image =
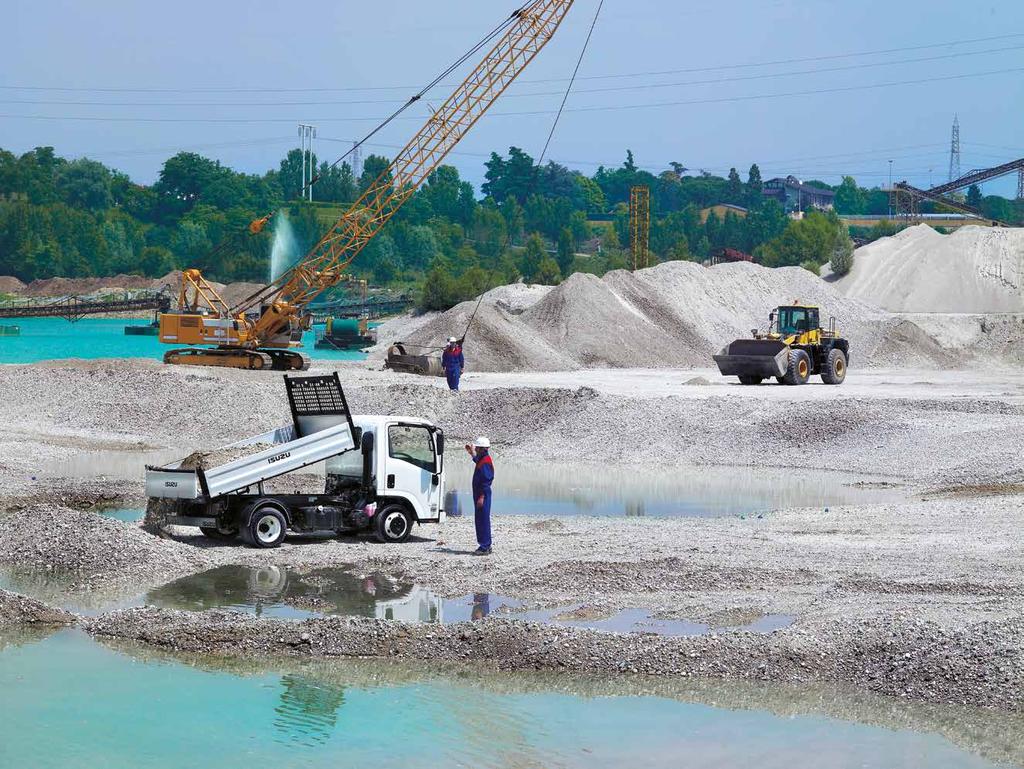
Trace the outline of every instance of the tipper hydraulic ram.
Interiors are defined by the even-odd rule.
[[[285,378],[293,423],[208,453],[206,457],[228,456],[228,460],[209,467],[186,465],[186,460],[146,469],[147,524],[198,526],[204,535],[217,539],[239,538],[256,547],[277,547],[289,531],[326,534],[372,530],[382,542],[403,542],[409,537],[413,523],[441,522],[444,517],[444,437],[441,430],[423,418],[386,415],[351,415],[337,375]],[[265,483],[324,461],[326,480],[323,493],[268,493]]]

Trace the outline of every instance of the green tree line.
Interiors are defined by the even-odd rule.
[[[652,262],[677,259],[702,260],[726,247],[752,254],[768,266],[824,264],[842,244],[835,214],[813,214],[793,222],[777,202],[764,196],[761,172],[755,163],[742,178],[735,168],[724,178],[672,163],[658,175],[638,167],[630,150],[619,168],[600,167],[590,176],[551,161],[540,167],[525,151],[512,146],[506,154],[491,153],[479,196],[451,165],[438,168],[353,264],[355,273],[376,283],[419,290],[424,308],[444,308],[504,282],[517,281],[556,283],[575,271],[600,274],[629,266],[629,190],[637,184],[650,187],[652,216],[650,239]],[[240,173],[195,153],[181,152],[164,162],[156,182],[148,186],[133,183],[128,176],[91,159],[62,159],[48,146],[19,155],[0,149],[0,272],[26,281],[54,276],[80,277],[132,273],[158,278],[174,268],[198,267],[213,281],[268,280],[272,232],[249,235],[247,227],[252,218],[283,209],[288,216],[301,256],[388,165],[388,158],[370,154],[358,178],[347,163],[334,166],[319,161],[313,204],[300,200],[303,156],[293,148],[275,168],[261,175]],[[884,191],[862,189],[849,176],[834,190],[839,213],[884,213],[889,203]],[[990,197],[979,200],[1009,220],[1021,217],[1020,204]],[[718,204],[731,204],[722,217],[705,210]]]

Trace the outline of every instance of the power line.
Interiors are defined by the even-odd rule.
[[[951,46],[1023,38],[1024,33],[1011,33],[1002,35],[949,41],[922,45],[806,57],[667,70],[651,70],[639,72],[583,76],[579,80],[596,80],[698,73],[826,61],[933,49]],[[415,89],[416,85],[370,86],[360,87],[309,87],[305,88],[241,87],[208,88],[102,87],[19,85],[0,85],[0,90],[15,90],[114,93],[302,93],[404,90]],[[523,79],[520,83],[565,83],[570,78],[545,78],[541,79]],[[446,83],[442,85],[458,85]]]
[[[1022,50],[1024,45],[1020,45],[976,51],[955,53],[882,62],[872,62],[806,70],[738,76],[722,78],[663,83],[647,83],[587,89],[576,89],[575,93],[602,93],[708,85],[813,75],[936,61]],[[353,106],[388,104],[393,105],[402,102],[392,99],[374,99],[314,101],[242,102],[134,102],[118,101],[2,99],[0,104],[63,106],[143,107],[213,107],[220,108],[243,107]],[[556,96],[562,96],[565,91],[544,91],[505,94],[505,99]]]
[[[565,112],[585,113],[713,104],[732,103],[872,90],[894,87],[952,81],[1023,72],[1024,67],[1012,68],[908,80],[767,94],[756,94],[741,96],[721,97],[622,105],[600,105],[567,109]],[[185,123],[214,124],[293,123],[291,118],[160,118],[36,115],[0,114],[0,118],[11,119],[88,121],[95,122]],[[326,123],[353,122],[375,122],[395,120],[422,120],[421,117],[400,117],[396,115],[387,118],[377,117],[343,117],[339,118],[319,117],[315,121]],[[496,117],[538,116],[555,114],[556,110],[532,110],[491,113]]]

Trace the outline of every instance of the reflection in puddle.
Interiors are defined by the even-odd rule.
[[[228,660],[191,655],[176,656],[133,644],[113,648],[95,643],[82,631],[64,630],[46,638],[20,636],[7,645],[0,630],[0,679],[5,705],[0,731],[5,766],[128,766],[155,769],[201,765],[207,769],[247,769],[254,766],[307,767],[398,766],[419,769],[453,766],[496,767],[769,767],[792,769],[839,769],[853,766],[880,769],[987,769],[1021,763],[1024,730],[1020,716],[978,709],[903,703],[844,690],[753,685],[749,683],[630,677],[584,679],[571,676],[502,675],[391,661]]]
[[[543,609],[529,609],[520,599],[491,593],[476,593],[456,599],[443,599],[420,585],[399,582],[383,574],[357,575],[338,569],[325,568],[301,572],[277,566],[254,567],[222,566],[202,573],[179,579],[150,591],[143,603],[160,607],[199,611],[212,608],[225,608],[259,615],[291,619],[301,619],[329,615],[360,616],[414,623],[435,622],[449,624],[483,619],[491,615],[550,624],[620,633],[651,633],[670,636],[699,635],[718,630],[743,630],[753,632],[771,632],[789,626],[794,618],[781,615],[767,615],[749,624],[735,627],[713,628],[709,625],[674,619],[655,619],[644,609],[627,609],[609,617],[593,618],[572,615],[582,607],[577,605]]]
[[[492,504],[493,514],[624,516],[628,517],[703,516],[743,515],[792,507],[827,507],[888,502],[903,498],[904,492],[887,484],[863,483],[865,479],[843,474],[806,470],[794,473],[781,469],[733,467],[684,467],[665,469],[608,465],[506,462],[495,458],[497,476]],[[470,489],[471,464],[452,462],[448,469],[449,500],[445,508],[471,516],[473,511]]]

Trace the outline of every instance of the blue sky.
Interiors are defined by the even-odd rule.
[[[950,126],[955,112],[961,120],[964,171],[1024,157],[1024,1],[736,0],[716,4],[667,0],[606,0],[578,80],[548,156],[590,174],[599,164],[618,165],[630,147],[639,165],[659,172],[671,161],[720,173],[759,162],[765,177],[789,173],[836,182],[841,174],[853,174],[865,187],[887,182],[889,158],[897,179],[940,183],[947,175]],[[68,157],[89,156],[121,169],[142,183],[153,182],[163,160],[181,148],[197,151],[247,172],[264,172],[297,142],[296,123],[311,122],[319,128],[318,155],[333,160],[348,140],[354,139],[474,43],[517,3],[477,0],[379,0],[373,3],[309,0],[305,3],[97,0],[87,3],[50,0],[7,0],[2,11],[7,29],[0,59],[0,146],[18,153],[47,143]],[[555,40],[449,159],[473,182],[481,182],[485,154],[514,144],[538,156],[598,2],[578,0]],[[385,154],[404,144],[426,116],[426,103],[381,134],[370,149]],[[985,191],[1013,194],[1016,179],[990,184]],[[444,101],[443,88],[427,103]]]

